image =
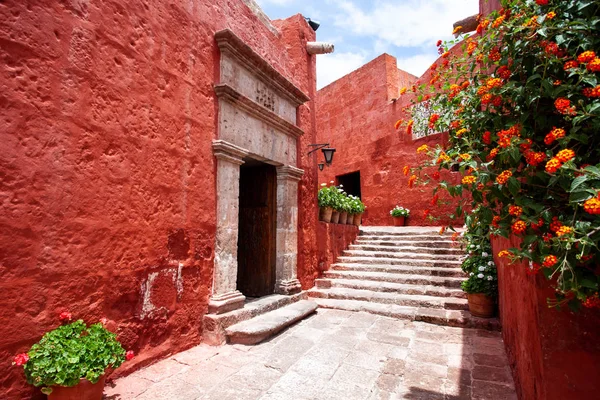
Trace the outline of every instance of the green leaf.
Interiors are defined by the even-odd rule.
[[[580,191],[572,192],[570,196],[569,197],[569,202],[572,203],[579,203],[589,199],[594,196],[591,194],[586,190],[582,190],[584,191]]]
[[[510,192],[513,196],[517,196],[520,191],[521,187],[521,184],[516,178],[512,177],[507,181],[507,186]]]
[[[588,177],[587,175],[583,175],[576,178],[572,181],[571,187],[569,191],[572,192],[580,186],[587,181]]]

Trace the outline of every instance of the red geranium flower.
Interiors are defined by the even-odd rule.
[[[24,353],[23,353],[16,355],[13,360],[13,365],[21,366],[27,363],[29,359],[29,358],[28,354]]]
[[[129,361],[135,357],[135,354],[133,350],[129,350],[128,352],[127,350],[125,357],[127,361]]]
[[[59,314],[59,320],[63,322],[68,321],[66,322],[71,321],[72,317],[72,315],[71,313],[67,311],[64,311]]]

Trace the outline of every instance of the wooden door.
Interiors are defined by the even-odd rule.
[[[246,297],[260,297],[273,293],[275,281],[275,243],[276,221],[276,172],[274,167],[266,164],[255,166],[242,167],[240,172],[239,225],[238,250],[238,268],[237,287]]]

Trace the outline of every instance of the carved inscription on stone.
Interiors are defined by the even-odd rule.
[[[265,85],[258,81],[256,89],[256,94],[255,98],[256,102],[260,104],[266,108],[274,112],[275,110],[275,94],[268,89]]]

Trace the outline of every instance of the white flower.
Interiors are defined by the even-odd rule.
[[[487,257],[490,255],[486,252],[483,252],[482,255],[482,257]]]
[[[489,261],[488,264],[489,266],[493,266],[494,264],[494,262],[493,261]]]
[[[322,183],[321,185],[322,187],[326,186],[326,183]]]
[[[487,276],[487,280],[489,281],[493,280],[493,277],[491,276]]]
[[[472,272],[471,271],[470,276],[473,276],[475,274]]]
[[[330,180],[330,184],[334,184],[334,183],[333,179],[331,182]]]
[[[477,245],[476,248],[478,249],[482,246],[479,245]]]
[[[340,188],[344,186],[342,185],[341,183],[339,186]]]
[[[483,266],[481,266],[477,269],[480,271],[485,271],[486,268]]]
[[[478,278],[483,279],[484,278],[484,274],[480,273],[477,275]]]

